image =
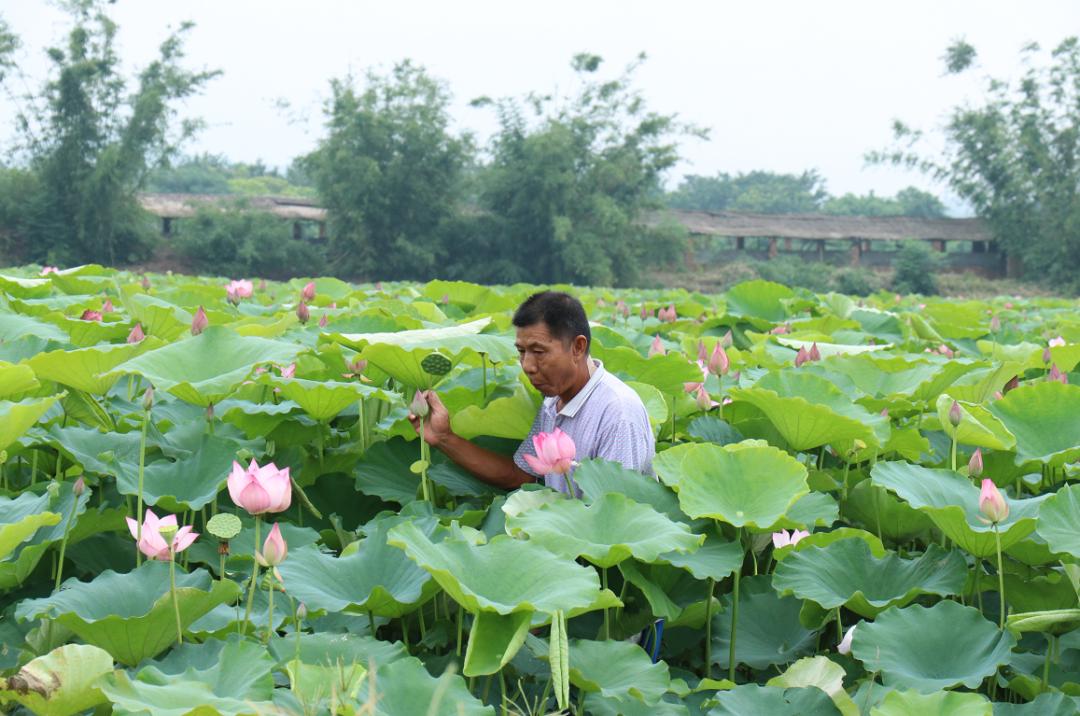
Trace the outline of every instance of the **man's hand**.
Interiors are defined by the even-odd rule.
[[[436,447],[442,447],[454,434],[451,428],[448,410],[434,391],[428,390],[419,393],[429,405],[429,413],[424,420],[424,440],[430,445]],[[411,412],[407,417],[419,434],[421,418]]]

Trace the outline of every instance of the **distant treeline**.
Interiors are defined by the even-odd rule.
[[[708,130],[651,110],[633,82],[643,55],[614,76],[603,72],[601,57],[585,53],[572,58],[580,89],[569,97],[534,92],[519,98],[478,98],[472,104],[492,111],[499,125],[489,142],[452,130],[448,85],[406,59],[385,73],[333,79],[324,111],[324,134],[311,154],[297,158],[283,172],[206,155],[183,158],[182,144],[199,130],[199,121],[176,121],[177,106],[219,73],[185,69],[184,25],[161,45],[158,57],[131,79],[124,76],[115,47],[116,25],[107,17],[105,0],[76,0],[66,3],[75,25],[63,42],[47,50],[53,69],[42,87],[22,98],[16,126],[20,140],[0,174],[0,249],[6,262],[131,264],[149,259],[162,242],[154,224],[137,206],[138,191],[313,196],[329,209],[328,239],[322,244],[294,241],[289,227],[253,213],[208,211],[181,224],[171,249],[198,271],[272,277],[324,273],[355,279],[462,279],[493,283],[519,282],[624,285],[636,283],[648,267],[678,264],[690,246],[679,226],[645,227],[641,214],[665,206],[687,209],[941,217],[944,207],[934,195],[909,187],[894,197],[831,195],[815,171],[794,175],[759,172],[688,177],[673,191],[665,191],[665,178],[680,159],[680,141],[708,137]],[[871,155],[871,161],[900,163],[931,173],[979,210],[1007,251],[1019,254],[1041,276],[1073,279],[1080,250],[1080,162],[1075,162],[1080,123],[1080,52],[1072,39],[1055,51],[1053,68],[1031,70],[1022,92],[1012,95],[1002,83],[992,84],[986,108],[958,108],[946,130],[949,152],[927,159],[911,153],[917,134],[897,125],[901,148]],[[0,19],[0,83],[19,44]],[[948,54],[950,71],[961,71],[975,55],[967,45]]]

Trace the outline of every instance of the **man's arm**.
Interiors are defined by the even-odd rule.
[[[532,482],[536,479],[516,465],[512,458],[483,448],[455,434],[451,429],[448,411],[434,391],[424,391],[424,396],[430,407],[430,413],[425,419],[424,439],[427,443],[439,449],[454,462],[488,484],[505,489],[514,489],[526,483]],[[410,414],[409,419],[418,432],[420,419],[415,414]]]

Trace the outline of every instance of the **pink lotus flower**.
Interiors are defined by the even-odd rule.
[[[666,355],[666,350],[659,336],[660,335],[655,335],[648,352],[648,358],[657,355]]]
[[[320,318],[317,325],[321,328],[326,328],[328,324],[328,319],[324,313]]]
[[[938,349],[938,353],[947,357],[951,359],[955,358],[955,352],[946,345],[942,344]]]
[[[450,298],[448,293],[444,293],[440,300],[440,302],[444,305],[449,305],[450,301]]]
[[[566,474],[571,470],[576,454],[576,448],[573,439],[559,428],[555,428],[551,433],[539,433],[533,437],[533,443],[536,456],[525,454],[524,458],[531,468],[539,475],[556,474]]]
[[[288,467],[279,470],[273,462],[261,467],[253,459],[246,471],[234,460],[232,471],[227,479],[227,485],[230,496],[235,504],[254,516],[270,512],[282,512],[291,506],[291,481]]]
[[[992,480],[984,477],[981,484],[979,503],[979,510],[987,519],[991,523],[998,523],[1006,519],[1009,513],[1009,507],[1007,502]]]
[[[1043,349],[1042,356],[1042,360],[1045,364],[1049,364],[1053,361],[1053,357],[1052,352],[1049,346]]]
[[[303,325],[310,319],[310,312],[308,307],[304,301],[301,301],[297,307],[296,312],[296,316]]]
[[[125,519],[133,538],[138,540],[138,549],[150,559],[170,561],[172,554],[181,552],[191,545],[199,535],[193,532],[191,526],[184,526],[177,529],[177,517],[171,514],[159,519],[151,510],[147,508],[141,528],[141,540],[139,534],[139,522],[129,517]],[[160,528],[166,528],[166,532],[174,532],[170,543],[160,533]]]
[[[227,295],[232,303],[238,303],[239,299],[251,297],[253,293],[253,285],[251,281],[247,280],[232,280],[226,287]]]
[[[697,348],[697,360],[699,364],[706,364],[708,360],[709,355],[708,350],[703,340],[699,340]]]
[[[41,271],[39,275],[44,276],[50,274],[55,274],[59,273],[58,268],[54,266],[44,266]]]
[[[984,469],[983,456],[982,458],[981,448],[977,448],[970,459],[968,465],[970,477],[981,477]]]
[[[140,323],[137,323],[132,329],[127,338],[127,343],[138,343],[146,338]]]
[[[200,335],[209,325],[209,321],[203,306],[200,305],[196,313],[193,318],[191,325],[191,334],[194,336]]]
[[[955,428],[959,426],[963,418],[963,411],[959,405],[958,401],[954,400],[948,412],[948,419],[951,425]]]
[[[852,644],[853,634],[857,625],[857,623],[848,628],[837,647],[837,652],[842,655],[847,655],[850,653]]]
[[[290,363],[289,365],[281,367],[280,370],[281,377],[286,378],[294,378],[296,370],[296,363]]]
[[[645,305],[642,303],[639,314],[641,319],[644,321],[651,316],[651,311],[647,310]]]
[[[790,332],[790,328],[786,325],[780,325],[770,330],[770,334],[779,335],[786,334]]]
[[[1004,307],[1009,310],[1011,310],[1014,306],[1015,305],[1011,302],[1004,302]]]
[[[1018,375],[1014,375],[1003,387],[1001,392],[1004,394],[1019,387],[1019,379]]]
[[[111,313],[115,310],[110,298],[106,298],[102,306],[101,313]]]
[[[730,368],[730,360],[721,342],[717,342],[709,358],[707,367],[709,372],[715,375],[726,375]]]
[[[733,347],[733,335],[731,330],[729,329],[720,340],[720,345],[725,349]]]
[[[382,291],[383,289],[383,285],[381,281],[377,281],[374,285],[374,288],[378,291]]]
[[[80,318],[81,320],[92,321],[102,321],[102,316],[101,312],[92,310],[91,309],[87,309],[81,314]]]
[[[809,351],[804,347],[800,347],[797,352],[794,363],[795,367],[797,368],[810,361]]]
[[[702,385],[697,388],[695,396],[695,401],[699,409],[706,412],[720,403],[714,401],[706,391]]]
[[[795,529],[789,534],[786,530],[782,530],[772,533],[772,541],[775,549],[777,549],[788,546],[793,546],[811,533],[807,531]]]
[[[255,558],[261,567],[275,567],[283,562],[288,554],[287,545],[280,532],[279,524],[275,523],[263,544],[261,551],[256,551]]]
[[[143,276],[140,283],[144,291],[149,291],[151,287],[151,283],[147,277]]]
[[[1061,371],[1055,364],[1052,364],[1046,380],[1053,382],[1059,382],[1068,385],[1068,378],[1066,374]]]
[[[819,349],[815,341],[808,352],[808,354],[810,361],[820,361],[822,357]]]
[[[1066,345],[1065,339],[1061,336],[1057,336],[1057,337],[1050,339],[1048,343],[1048,347],[1062,347]]]
[[[301,297],[304,302],[310,303],[314,298],[316,294],[316,287],[314,281],[310,281],[302,288]]]
[[[1001,330],[1001,325],[999,317],[995,315],[991,318],[990,325],[990,331],[995,333]]]

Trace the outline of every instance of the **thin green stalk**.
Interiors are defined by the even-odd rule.
[[[38,451],[34,449],[31,462],[31,476],[30,487],[32,487],[36,484],[38,469]]]
[[[1003,567],[1002,562],[1002,551],[1001,547],[1000,534],[997,523],[993,524],[995,536],[999,585],[1000,611],[999,627],[1002,631],[1005,628],[1006,608]]]
[[[274,609],[274,596],[275,588],[274,584],[273,571],[270,569],[270,576],[268,588],[268,623],[265,638],[265,644],[269,644],[270,639],[275,630]]]
[[[976,556],[975,564],[974,589],[979,611],[983,613],[983,602],[981,586],[981,559]]]
[[[1046,656],[1044,662],[1041,686],[1041,691],[1045,692],[1049,690],[1049,673],[1050,665],[1055,646],[1056,639],[1053,634],[1046,633],[1047,647]]]
[[[609,640],[610,636],[609,607],[604,607],[604,618],[603,625],[604,639]],[[607,592],[608,586],[608,571],[606,567],[601,569],[602,583],[602,589]]]
[[[256,588],[259,569],[259,565],[253,554],[253,568],[246,606],[244,620],[244,625],[250,624],[250,620]],[[254,532],[254,549],[257,553],[259,545],[261,524],[261,515],[255,515]]]
[[[135,519],[137,524],[136,545],[135,549],[137,566],[141,565],[142,554],[138,547],[141,542],[141,537],[143,517],[144,491],[144,475],[146,442],[149,419],[149,411],[144,410],[140,439],[137,493],[137,505]]]
[[[373,637],[371,638],[376,638],[376,633],[377,629],[373,613],[370,609],[367,613],[368,615],[370,635]]]
[[[728,679],[734,682],[735,677],[736,657],[736,644],[737,628],[739,605],[739,591],[742,566],[741,561],[734,573],[733,596],[733,601],[731,621],[729,651],[729,672]],[[742,542],[742,528],[736,529],[736,540],[741,546]]]
[[[499,682],[500,694],[500,712],[505,715],[506,713],[506,704],[507,698],[505,681],[505,677],[502,669],[500,668],[497,673]]]
[[[483,394],[483,398],[486,400],[488,393],[487,382],[488,384],[487,375],[487,357],[486,353],[481,352],[482,366]]]
[[[957,469],[957,441],[955,437],[951,440],[951,450],[950,454],[951,462],[951,468],[954,473]]]
[[[175,558],[176,554],[172,550],[170,545],[169,563],[170,579],[170,587],[176,620],[177,632],[177,644],[182,646],[182,624],[180,614],[177,590],[176,591],[175,568]]]
[[[366,438],[366,426],[364,401],[361,397],[358,401],[358,412],[357,435],[358,443],[360,447],[360,453],[365,454],[367,449]]]
[[[463,629],[463,616],[464,610],[459,603],[457,610],[456,629],[456,651],[455,653],[457,657],[461,656],[462,639]]]
[[[711,667],[712,663],[712,631],[711,627],[713,594],[715,587],[715,578],[709,577],[706,596],[705,621],[705,669],[704,678],[711,679],[712,677]]]
[[[71,527],[74,521],[79,502],[79,495],[74,495],[74,501],[65,524],[56,571],[54,591],[59,591],[60,586],[62,579],[63,567],[67,543]]]
[[[424,435],[425,427],[425,423],[422,418],[419,423],[419,429],[421,456],[422,465],[421,474],[421,483],[423,499],[428,503],[432,503],[427,474],[427,462],[428,458],[427,445]]]

